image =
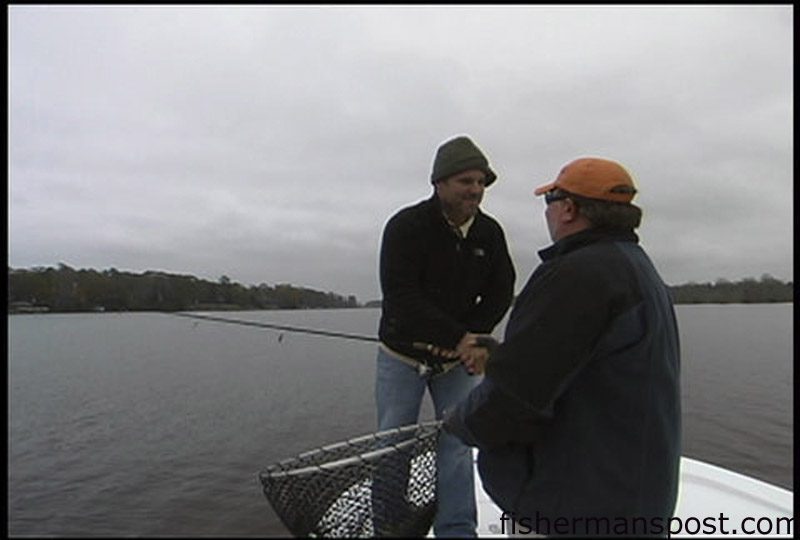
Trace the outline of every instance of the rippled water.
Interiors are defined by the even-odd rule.
[[[9,317],[9,535],[75,536],[263,536],[287,534],[260,491],[256,473],[268,465],[308,449],[375,431],[373,387],[375,344],[185,319],[157,313],[117,314],[22,315]],[[792,458],[792,305],[677,306],[683,350],[684,453],[792,489]],[[375,334],[379,312],[375,309],[243,312],[216,315],[369,335]],[[422,418],[431,418],[430,406],[426,403]]]

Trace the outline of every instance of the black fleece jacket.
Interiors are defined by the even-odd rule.
[[[515,275],[502,228],[495,219],[479,211],[466,237],[462,238],[445,219],[439,198],[434,194],[431,198],[400,210],[390,218],[384,229],[380,254],[380,279],[383,297],[379,334],[381,341],[392,349],[408,356],[428,360],[436,360],[411,345],[416,342],[454,349],[465,332],[490,333],[504,316],[512,301]]]

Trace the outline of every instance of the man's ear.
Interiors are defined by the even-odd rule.
[[[567,198],[563,200],[564,208],[562,215],[565,222],[571,222],[576,220],[579,215],[578,208],[575,202],[571,198]]]

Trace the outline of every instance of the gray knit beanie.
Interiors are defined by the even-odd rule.
[[[431,182],[434,184],[441,180],[460,172],[472,169],[482,170],[486,175],[486,187],[490,186],[496,179],[496,173],[489,167],[488,160],[478,147],[467,136],[459,136],[444,143],[438,148],[434,161],[431,177]]]

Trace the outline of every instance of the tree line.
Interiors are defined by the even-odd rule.
[[[227,276],[221,276],[217,282],[201,279],[194,276],[152,271],[141,273],[121,272],[113,268],[101,271],[90,269],[76,270],[61,262],[57,268],[39,267],[28,269],[8,269],[8,304],[10,312],[35,312],[39,311],[62,312],[93,311],[180,311],[184,310],[346,308],[360,307],[355,296],[346,297],[330,292],[323,292],[289,284],[246,286],[231,281]]]
[[[675,303],[680,304],[715,303],[762,303],[793,302],[793,282],[783,282],[774,278],[768,274],[763,274],[759,281],[752,277],[733,282],[722,278],[713,283],[691,283],[671,287]]]
[[[343,296],[330,292],[323,292],[289,284],[246,286],[233,282],[224,275],[216,283],[193,276],[150,271],[139,274],[119,271],[113,268],[101,271],[86,269],[76,270],[61,262],[57,268],[39,267],[28,269],[8,269],[8,312],[151,311],[280,309],[356,308],[361,307],[355,296]],[[691,283],[670,287],[676,304],[711,303],[758,303],[793,302],[793,283],[780,281],[765,273],[759,280],[747,278],[734,282],[720,278],[714,283]],[[378,301],[367,303],[367,308],[381,305]]]

